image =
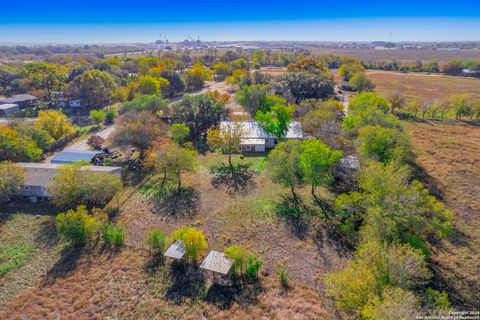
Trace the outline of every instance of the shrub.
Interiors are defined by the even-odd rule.
[[[90,119],[94,125],[95,124],[97,127],[100,126],[106,119],[106,113],[102,110],[91,110],[89,114],[90,114]]]
[[[172,138],[173,141],[179,145],[183,145],[186,141],[186,139],[189,135],[190,133],[190,129],[185,124],[181,123],[177,123],[170,126],[170,131]]]
[[[427,306],[428,305],[435,309],[446,310],[451,308],[451,305],[449,301],[447,293],[445,291],[441,291],[435,290],[431,288],[427,288],[426,293]]]
[[[248,277],[253,278],[257,277],[258,273],[258,271],[260,268],[262,264],[262,262],[253,254],[251,254],[247,259],[247,267],[245,271]]]
[[[173,232],[172,237],[175,240],[179,240],[183,241],[183,245],[186,250],[185,257],[193,262],[195,262],[198,258],[203,250],[207,249],[208,246],[205,239],[203,233],[195,228],[191,227],[183,227]]]
[[[233,272],[239,274],[243,273],[247,264],[248,252],[243,246],[238,245],[234,245],[224,250],[224,252],[229,258],[233,260]]]
[[[116,109],[114,108],[108,108],[105,113],[105,124],[111,124],[115,121],[114,120],[118,115],[118,113]]]
[[[149,246],[151,254],[156,255],[161,254],[164,250],[166,246],[167,240],[167,235],[159,230],[157,229],[152,229],[147,233],[145,241],[146,243]]]
[[[86,206],[78,206],[76,210],[72,209],[64,213],[61,213],[57,215],[55,223],[57,231],[62,237],[74,243],[84,243],[93,238],[97,233],[101,225],[101,221],[103,217],[103,214],[91,215],[87,212]]]
[[[283,268],[278,271],[278,276],[281,287],[286,290],[289,289],[290,286],[288,276],[289,278],[289,274],[288,271],[284,268]]]
[[[98,150],[102,148],[102,146],[105,142],[105,139],[97,135],[93,135],[87,140],[87,144],[94,149]]]
[[[122,224],[114,224],[108,223],[106,224],[105,224],[103,229],[102,238],[106,243],[111,245],[112,244],[116,246],[120,246],[124,244],[124,241],[126,232]]]

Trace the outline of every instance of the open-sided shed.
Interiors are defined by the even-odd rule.
[[[205,270],[224,275],[228,274],[233,265],[233,261],[224,254],[224,253],[216,251],[211,251],[199,267]]]
[[[179,240],[177,240],[165,251],[164,256],[178,260],[182,259],[186,252],[186,250],[184,246],[183,245],[183,241]]]

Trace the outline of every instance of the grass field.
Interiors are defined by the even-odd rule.
[[[480,175],[480,127],[460,123],[450,124],[419,122],[408,122],[407,127],[412,135],[413,141],[418,157],[417,162],[426,172],[430,177],[430,185],[437,188],[448,208],[454,212],[453,225],[453,232],[451,236],[435,244],[432,249],[433,254],[431,258],[436,276],[449,292],[450,296],[457,305],[472,309],[480,308],[480,197],[480,186],[478,182]]]
[[[370,70],[366,72],[376,85],[375,91],[380,95],[387,96],[392,92],[401,91],[406,97],[411,98],[418,97],[430,101],[448,99],[451,95],[460,94],[470,94],[480,100],[480,79],[460,77],[454,77],[442,75],[431,75],[415,73],[405,73],[382,71],[376,71]]]
[[[21,286],[8,296],[16,282],[8,279],[1,285],[5,307],[0,310],[0,319],[17,319],[28,315],[28,319],[64,318],[167,319],[304,319],[317,319],[342,318],[336,312],[331,301],[325,296],[324,275],[343,266],[349,257],[349,252],[337,245],[337,241],[322,226],[322,221],[316,221],[317,231],[298,234],[288,224],[278,219],[275,213],[275,205],[288,190],[274,184],[263,171],[265,156],[244,158],[259,172],[255,179],[255,185],[247,192],[229,196],[223,187],[214,187],[211,182],[210,167],[226,159],[225,155],[209,154],[199,156],[201,166],[197,172],[185,177],[183,185],[192,187],[199,192],[200,200],[195,212],[181,212],[175,215],[167,215],[152,201],[139,191],[131,193],[115,218],[127,228],[126,246],[120,251],[103,250],[97,246],[88,253],[73,249],[60,250],[50,258],[54,263],[37,262],[49,267],[39,269],[25,287]],[[144,241],[146,233],[153,228],[158,228],[168,233],[184,225],[192,225],[202,230],[206,236],[210,250],[222,251],[233,244],[242,244],[256,253],[263,262],[259,282],[230,287],[211,285],[197,269],[186,272],[169,263],[150,269],[150,260]],[[278,268],[286,268],[289,272],[289,279],[294,288],[287,292],[281,289],[277,276]],[[40,228],[44,222],[28,215],[29,228],[14,228],[20,233],[36,234],[35,228]],[[12,221],[15,213],[3,222],[2,228],[13,228]],[[31,257],[30,261],[46,261],[46,257],[42,254]],[[19,277],[25,274],[19,269],[10,272],[12,276]],[[51,225],[52,217],[45,217],[46,221]],[[240,161],[237,155],[233,161]]]

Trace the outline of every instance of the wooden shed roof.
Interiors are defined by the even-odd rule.
[[[224,253],[215,251],[211,251],[208,255],[204,260],[200,266],[200,268],[211,271],[223,274],[228,274],[233,264],[233,261],[227,257]]]

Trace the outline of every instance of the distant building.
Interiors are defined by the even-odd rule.
[[[26,94],[18,94],[20,95],[15,95],[9,98],[4,98],[0,99],[0,105],[9,104],[16,104],[21,109],[34,106],[38,98],[34,96]]]
[[[58,153],[51,161],[52,164],[68,164],[80,162],[86,162],[90,163],[97,164],[101,162],[105,156],[105,153],[101,151],[94,151],[72,150],[66,150]]]
[[[31,200],[36,201],[38,197],[43,198],[49,197],[48,186],[54,179],[58,172],[58,168],[62,165],[47,163],[17,163],[25,169],[25,183],[22,185],[18,195],[31,198]],[[119,175],[121,174],[121,167],[95,166],[83,166],[81,170],[88,170],[92,172],[98,173],[102,172]]]
[[[273,149],[278,142],[276,138],[272,135],[268,133],[261,129],[256,121],[245,121],[241,122],[243,133],[241,141],[241,152],[264,152],[268,149]],[[299,122],[291,122],[289,125],[286,137],[287,140],[296,139],[303,139],[303,133]],[[231,126],[235,123],[231,121],[222,121],[219,128]]]
[[[69,107],[71,108],[78,109],[76,108],[81,108],[81,100],[70,100],[69,103]]]
[[[19,112],[20,110],[19,106],[16,104],[1,104],[0,107],[0,116],[6,117],[11,116]]]

